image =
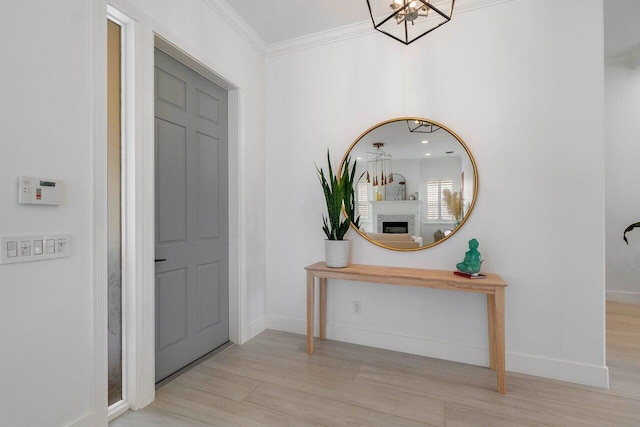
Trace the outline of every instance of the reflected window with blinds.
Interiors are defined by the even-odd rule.
[[[446,190],[453,191],[453,178],[429,178],[427,181],[427,207],[426,218],[427,222],[452,221],[454,220],[446,205],[443,192]]]
[[[362,223],[369,222],[370,217],[369,212],[370,207],[369,198],[369,192],[368,186],[366,181],[357,183],[357,188],[356,194],[357,200],[357,211],[356,215],[360,215],[360,222]]]

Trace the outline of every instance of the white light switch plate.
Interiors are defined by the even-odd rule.
[[[5,236],[0,236],[0,264],[5,264],[69,257],[71,253],[72,242],[70,233],[53,233],[51,234],[23,235]]]

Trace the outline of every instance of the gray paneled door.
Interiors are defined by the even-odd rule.
[[[155,120],[156,212],[155,237],[156,279],[156,382],[163,379],[228,341],[229,322],[228,315],[228,243],[227,92],[202,76],[156,48],[155,57]]]

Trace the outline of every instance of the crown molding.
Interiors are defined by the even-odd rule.
[[[639,46],[626,54],[610,57],[605,58],[605,65],[609,66],[618,65],[623,65],[631,68],[632,69],[636,69],[640,68],[640,46]]]
[[[376,32],[372,27],[372,22],[370,20],[335,28],[328,30],[268,45],[266,55],[268,57],[276,56],[322,45],[362,36]]]
[[[266,57],[270,57],[285,54],[326,44],[333,43],[347,39],[359,37],[378,32],[373,28],[370,20],[366,20],[358,23],[336,28],[297,38],[267,45],[266,50]],[[511,2],[515,0],[457,0],[454,13],[455,15]]]
[[[203,0],[205,4],[212,8],[216,12],[239,34],[249,42],[261,55],[266,56],[268,46],[266,42],[245,22],[243,18],[239,15],[223,0]]]
[[[203,0],[203,2],[213,9],[219,15],[260,53],[266,57],[276,56],[304,49],[376,33],[369,20],[308,35],[268,45],[244,20],[240,15],[223,0]],[[511,2],[516,0],[457,0],[454,13],[455,15]]]

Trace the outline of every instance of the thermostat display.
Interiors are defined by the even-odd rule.
[[[19,204],[60,205],[64,199],[64,185],[62,181],[44,178],[21,176],[19,179],[19,185],[18,192],[19,196],[18,200]]]

